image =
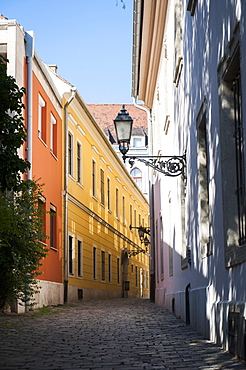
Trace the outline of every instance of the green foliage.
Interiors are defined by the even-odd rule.
[[[29,300],[38,289],[36,278],[41,273],[38,270],[41,265],[41,259],[45,257],[47,253],[47,249],[45,249],[40,241],[40,236],[43,233],[40,210],[38,206],[38,200],[40,193],[42,187],[33,181],[29,180],[19,184],[19,191],[14,193],[12,192],[0,192],[0,283],[1,287],[0,294],[0,308],[2,309],[7,301],[11,300],[19,299],[23,302]]]
[[[0,308],[2,309],[7,301],[11,300],[19,299],[24,302],[30,299],[37,290],[37,282],[35,278],[40,274],[39,269],[41,265],[41,259],[46,256],[47,251],[39,240],[43,239],[42,217],[38,205],[38,200],[42,187],[32,180],[23,181],[21,175],[29,167],[29,163],[18,156],[18,151],[26,139],[26,131],[24,126],[22,114],[24,106],[22,102],[24,91],[17,86],[14,78],[6,75],[6,66],[7,60],[0,56],[0,288]]]
[[[22,113],[24,106],[22,102],[23,96],[25,92],[24,88],[19,88],[15,82],[14,78],[6,75],[6,66],[7,60],[0,55],[0,159],[0,189],[1,191],[14,189],[15,190],[21,180],[21,173],[24,173],[29,166],[29,163],[18,156],[18,150],[23,144],[26,139],[26,130],[23,121]]]

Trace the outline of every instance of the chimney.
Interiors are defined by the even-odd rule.
[[[54,64],[50,64],[48,65],[49,67],[52,71],[53,72],[56,74],[57,74],[58,66]]]

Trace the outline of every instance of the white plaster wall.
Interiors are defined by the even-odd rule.
[[[190,316],[191,324],[200,332],[212,340],[216,340],[226,348],[227,344],[227,334],[228,308],[232,302],[240,303],[241,307],[245,307],[246,297],[245,283],[246,275],[246,262],[226,270],[224,258],[223,214],[221,188],[219,107],[218,96],[218,80],[217,69],[220,60],[223,56],[236,24],[240,19],[242,44],[241,53],[241,72],[243,95],[243,106],[246,107],[246,71],[244,67],[246,62],[245,33],[244,29],[246,9],[246,2],[238,0],[230,1],[199,1],[193,18],[187,10],[187,1],[183,0],[183,53],[184,63],[178,87],[173,84],[174,1],[169,2],[164,42],[166,55],[163,51],[153,110],[153,120],[155,149],[161,149],[163,154],[173,154],[187,149],[187,184],[186,207],[187,245],[191,248],[191,264],[187,269],[181,270],[181,235],[179,206],[179,180],[169,179],[159,176],[161,186],[160,197],[155,199],[155,219],[162,215],[164,220],[164,235],[166,246],[164,260],[164,280],[156,279],[156,302],[166,307],[172,312],[172,300],[175,299],[175,314],[185,320],[185,288],[190,282]],[[207,120],[209,151],[209,202],[211,210],[211,240],[213,252],[211,256],[202,258],[200,253],[199,242],[198,199],[197,172],[197,137],[196,119],[205,96],[207,103]],[[168,245],[173,247],[173,274],[170,274]],[[166,115],[170,115],[170,125],[167,136],[163,131]],[[157,245],[157,255],[160,253]]]
[[[35,308],[37,308],[49,305],[54,305],[63,304],[64,302],[64,289],[63,284],[59,283],[52,282],[46,281],[38,280],[38,284],[40,287],[40,292],[36,294],[35,294],[34,298],[36,303],[34,307]]]

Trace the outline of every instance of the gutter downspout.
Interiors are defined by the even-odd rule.
[[[34,31],[25,32],[25,51],[27,70],[27,77],[26,90],[27,102],[26,106],[27,112],[27,121],[26,125],[27,129],[27,160],[30,164],[30,168],[27,169],[27,179],[32,181],[32,153],[33,131],[33,123],[32,110],[33,98],[32,75],[32,66],[34,54]],[[25,312],[29,312],[30,303],[29,298],[31,298],[27,295],[25,303]]]
[[[64,200],[64,303],[67,303],[68,299],[68,107],[72,101],[75,97],[77,91],[78,90],[74,87],[71,88],[71,93],[72,93],[68,101],[65,103],[64,108],[65,133],[64,142],[64,153],[65,151],[64,160],[64,188],[63,192]]]
[[[150,256],[151,254],[150,263],[150,301],[155,302],[155,233],[154,210],[154,199],[153,176],[153,169],[148,167],[149,187],[149,192],[150,214],[150,242],[151,240],[150,249]],[[141,106],[136,103],[136,99],[137,98],[133,97],[133,103],[136,108],[143,110],[147,113],[148,126],[149,146],[149,155],[153,155],[153,126],[152,121],[151,110]]]
[[[32,180],[32,143],[33,139],[32,108],[33,99],[32,78],[32,62],[34,55],[34,33],[33,31],[29,31],[25,33],[25,38],[26,44],[25,44],[27,71],[27,87],[26,91],[27,97],[27,159],[30,164],[30,169],[27,170],[27,178],[28,180]]]

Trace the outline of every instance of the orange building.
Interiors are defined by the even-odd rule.
[[[43,185],[43,191],[40,195],[39,205],[43,211],[43,216],[45,233],[48,237],[41,241],[48,247],[47,257],[43,260],[42,273],[39,277],[40,293],[35,296],[35,300],[38,306],[63,303],[62,249],[62,117],[61,98],[50,78],[34,47],[34,36],[33,32],[27,32],[14,20],[8,20],[2,17],[0,21],[0,53],[9,59],[7,67],[7,73],[15,78],[18,86],[26,88],[24,117],[27,129],[27,144],[20,154],[31,162],[31,167],[27,174],[27,178],[36,180]],[[18,312],[24,309],[17,305]]]

